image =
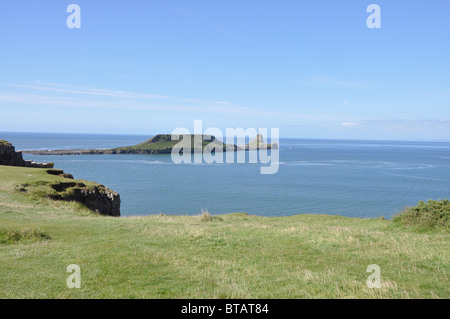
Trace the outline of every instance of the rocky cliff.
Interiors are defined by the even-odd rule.
[[[82,203],[88,208],[98,214],[119,217],[120,215],[120,207],[121,201],[118,193],[102,185],[96,183],[79,180],[74,180],[72,175],[65,173],[61,170],[57,169],[53,169],[54,163],[39,163],[24,160],[21,152],[16,152],[14,146],[4,140],[0,140],[0,165],[39,168],[51,168],[43,171],[43,174],[55,175],[55,179],[50,181],[46,178],[16,186],[20,192],[26,192],[50,198],[54,200],[74,201]]]
[[[75,197],[79,199],[77,200],[82,203],[90,209],[102,215],[106,215],[116,217],[120,217],[120,206],[121,202],[119,194],[102,185],[95,187],[91,189],[82,189],[74,191]]]
[[[22,157],[22,153],[18,152],[15,152],[15,148],[9,143],[5,141],[0,141],[0,165],[17,166],[25,166],[25,162]]]
[[[39,173],[35,172],[31,172],[30,176],[40,176],[38,179],[30,177],[30,179],[27,183],[16,186],[18,191],[32,195],[49,198],[53,200],[70,201],[75,201],[81,203],[91,210],[99,214],[109,216],[120,217],[120,208],[121,202],[120,195],[116,192],[104,186],[94,182],[89,182],[84,180],[74,179],[72,175],[66,173],[62,170],[56,169],[49,169],[47,170],[39,170]],[[54,175],[54,178],[48,178],[46,174]]]
[[[120,195],[116,192],[102,185],[97,184],[95,185],[86,185],[81,181],[75,180],[68,182],[61,182],[50,185],[52,189],[52,193],[49,194],[49,197],[55,200],[74,201],[84,204],[87,208],[99,214],[116,217],[120,217],[120,203],[121,205]],[[70,174],[59,174],[60,177],[64,177]],[[71,179],[70,176],[65,178]]]
[[[277,143],[273,143],[269,144],[264,143],[264,139],[262,134],[258,134],[255,139],[251,141],[247,144],[245,146],[245,150],[253,150],[268,149],[266,150],[274,149],[278,149],[278,145]]]
[[[23,159],[22,152],[16,152],[15,147],[11,144],[3,140],[0,140],[0,165],[17,166],[27,167],[46,168],[53,168],[54,163],[37,163],[33,161],[25,160]]]

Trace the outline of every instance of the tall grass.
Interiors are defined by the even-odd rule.
[[[223,220],[220,217],[211,215],[208,210],[209,209],[202,209],[201,212],[201,221],[204,222],[219,221]]]

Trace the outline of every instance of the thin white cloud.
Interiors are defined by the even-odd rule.
[[[213,101],[211,102],[215,104],[226,105],[230,105],[230,102],[222,101]]]
[[[132,110],[140,110],[170,112],[182,112],[204,114],[213,114],[241,116],[247,118],[253,118],[257,117],[268,118],[274,118],[296,121],[318,121],[322,122],[335,120],[340,118],[333,115],[296,113],[257,109],[257,108],[237,106],[227,102],[217,103],[201,101],[195,105],[190,105],[179,101],[171,100],[169,104],[164,101],[134,101],[130,102],[125,100],[116,99],[105,101],[100,101],[83,98],[76,94],[72,96],[65,95],[52,95],[30,94],[12,93],[0,91],[0,103],[4,104],[20,104],[26,106],[41,106],[64,107],[91,108],[119,109]],[[0,104],[0,111],[3,106]]]
[[[112,90],[102,89],[60,84],[46,83],[37,82],[37,85],[10,84],[6,83],[0,83],[0,85],[35,90],[45,91],[59,93],[77,94],[98,96],[109,97],[126,98],[133,99],[166,99],[170,97],[161,95],[141,93],[134,92],[130,92],[118,90]]]
[[[348,127],[350,128],[354,127],[372,129],[379,129],[391,131],[427,131],[431,130],[436,131],[443,130],[441,131],[446,131],[450,129],[450,119],[425,119],[421,120],[401,119],[394,119],[390,120],[386,119],[374,119],[370,120],[363,120],[352,122],[342,122],[340,125],[344,127]]]
[[[110,109],[142,110],[168,112],[181,112],[205,114],[238,115],[249,119],[257,117],[274,119],[300,123],[307,121],[322,122],[335,122],[345,120],[342,116],[330,114],[288,112],[276,111],[279,107],[268,109],[241,106],[227,101],[216,100],[210,101],[192,98],[185,98],[177,99],[155,94],[140,93],[89,87],[77,86],[64,84],[35,82],[34,84],[16,84],[0,83],[0,87],[16,88],[15,92],[5,91],[0,91],[0,102],[20,104],[27,106],[37,105],[59,107],[101,108]],[[0,109],[4,106],[0,105]]]
[[[342,125],[340,126],[349,127],[353,127],[361,125],[357,122],[344,122],[340,124]]]

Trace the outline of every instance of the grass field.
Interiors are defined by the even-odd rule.
[[[46,174],[43,169],[0,166],[0,298],[450,298],[450,287],[448,279],[450,240],[448,228],[425,229],[412,227],[382,219],[363,219],[318,215],[304,215],[274,218],[251,216],[242,213],[217,216],[163,216],[117,218],[98,216],[77,203],[49,200],[21,190],[16,186],[25,183],[39,186],[39,181],[57,177]],[[81,289],[69,289],[66,284],[67,268],[71,263],[81,266]],[[372,263],[381,267],[381,288],[368,288],[365,281],[370,274],[366,270]]]

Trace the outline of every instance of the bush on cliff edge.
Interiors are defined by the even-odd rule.
[[[420,201],[417,206],[404,208],[404,210],[393,218],[393,222],[399,222],[405,225],[412,226],[417,226],[420,228],[450,228],[450,201],[447,199],[443,200],[429,200],[428,202]]]

